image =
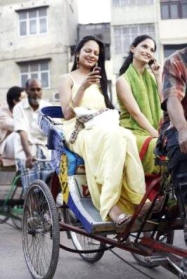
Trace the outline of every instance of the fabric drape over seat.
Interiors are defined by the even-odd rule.
[[[95,206],[99,211],[103,220],[107,220],[110,209],[116,204],[125,212],[131,214],[134,212],[134,204],[139,204],[145,192],[144,172],[140,161],[135,138],[129,130],[123,128],[118,125],[110,125],[110,121],[102,122],[98,125],[94,125],[88,129],[85,128],[80,131],[77,138],[73,144],[68,143],[75,125],[76,119],[74,118],[70,120],[64,120],[63,128],[65,137],[70,149],[80,155],[84,160],[89,191],[93,202]],[[101,93],[97,85],[91,85],[85,92],[80,106],[90,109],[96,109],[98,110],[106,108],[103,95]],[[74,82],[72,93],[74,97],[80,85]]]

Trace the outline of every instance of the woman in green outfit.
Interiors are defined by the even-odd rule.
[[[154,58],[154,54],[156,50],[156,43],[149,35],[142,35],[135,38],[130,48],[129,56],[125,60],[120,70],[120,76],[117,81],[116,86],[117,94],[119,102],[121,114],[120,117],[120,122],[121,126],[130,129],[136,137],[139,153],[147,145],[148,147],[145,155],[142,161],[145,173],[146,174],[159,173],[159,168],[154,165],[154,150],[158,136],[158,131],[159,125],[162,115],[160,106],[161,98],[161,71],[160,67]]]

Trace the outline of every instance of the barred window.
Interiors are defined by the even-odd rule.
[[[114,35],[115,53],[117,54],[121,54],[126,55],[129,51],[130,46],[134,39],[139,35],[146,34],[154,38],[155,36],[155,29],[154,24],[139,24],[135,25],[115,26],[114,29]]]
[[[20,72],[21,86],[25,87],[25,83],[28,79],[32,78],[33,79],[37,79],[41,81],[43,89],[44,88],[50,88],[49,79],[50,79],[49,62],[48,60],[44,60],[35,62],[37,61],[27,63],[27,62],[20,63]]]
[[[132,6],[143,5],[149,5],[154,3],[154,0],[112,0],[112,2],[113,6],[118,7]]]
[[[19,30],[20,36],[24,36],[40,34],[47,33],[47,8],[45,7],[46,8],[31,9],[17,12],[19,13]]]
[[[160,1],[161,11],[161,18],[164,19],[172,19],[187,18],[187,0],[162,0]]]

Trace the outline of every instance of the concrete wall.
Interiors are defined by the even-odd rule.
[[[154,22],[156,17],[154,6],[155,5],[140,5],[136,6],[130,5],[131,6],[119,7],[113,7],[112,10],[112,25],[121,25],[130,24],[147,23]]]
[[[38,60],[46,58],[50,59],[49,65],[50,73],[50,89],[46,90],[46,97],[51,100],[54,91],[55,93],[60,83],[60,75],[68,71],[69,49],[70,45],[75,44],[77,36],[77,9],[75,1],[59,0],[34,0],[32,1],[8,0],[6,1],[1,1],[0,10],[0,74],[0,104],[5,97],[8,88],[14,85],[20,85],[19,66],[18,62]],[[34,35],[22,37],[19,34],[19,16],[16,10],[33,8],[36,7],[44,6],[48,4],[48,32],[45,34]]]
[[[180,44],[187,43],[187,19],[179,19],[181,20],[175,19],[172,20],[164,20],[160,21],[159,25],[160,33],[160,39],[163,45],[164,44]]]
[[[159,50],[160,48],[157,35],[158,33],[158,26],[157,22],[158,22],[157,10],[158,6],[153,3],[154,4],[144,5],[133,5],[122,7],[112,7],[111,20],[112,18],[111,25],[112,28],[111,33],[112,42],[111,47],[111,54],[113,61],[113,70],[116,76],[117,74],[118,76],[119,69],[127,53],[123,53],[119,54],[115,53],[115,44],[114,27],[119,26],[143,24],[154,24],[155,30],[155,39],[158,45]]]

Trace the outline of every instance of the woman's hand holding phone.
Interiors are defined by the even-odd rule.
[[[84,90],[90,86],[91,85],[95,83],[99,85],[100,83],[101,76],[100,74],[101,68],[97,66],[95,66],[89,73],[85,80],[83,82],[81,86]]]
[[[158,63],[156,59],[151,59],[148,64],[151,70],[155,77],[156,78],[160,77],[161,73],[161,67]]]

